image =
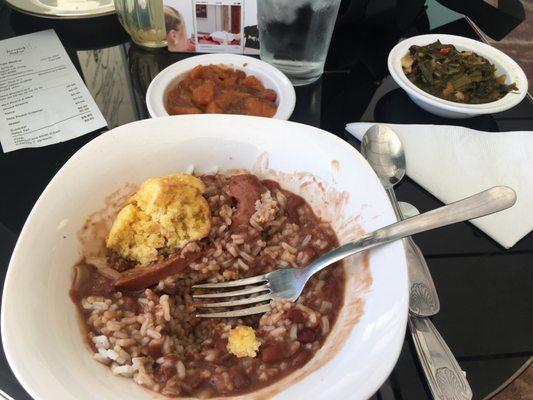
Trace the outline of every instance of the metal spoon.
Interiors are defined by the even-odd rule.
[[[404,219],[394,192],[394,186],[405,176],[406,164],[402,143],[393,130],[383,125],[373,125],[365,134],[362,141],[361,151],[380,179],[389,197],[398,220]],[[412,314],[421,317],[427,317],[437,314],[440,309],[440,304],[434,284],[425,260],[420,250],[410,236],[403,240],[407,258],[408,271],[410,283],[410,294],[409,309]]]

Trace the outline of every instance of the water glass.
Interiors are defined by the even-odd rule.
[[[141,46],[150,48],[165,47],[167,44],[164,13],[162,0],[114,0],[115,8],[120,23],[129,34],[134,42]]]
[[[295,86],[308,84],[317,80],[323,72],[324,65],[341,0],[257,0],[260,44],[260,53],[261,59],[273,65],[286,74]]]

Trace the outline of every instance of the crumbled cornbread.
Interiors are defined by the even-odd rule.
[[[193,176],[184,174],[174,174],[163,177],[150,179],[144,182],[118,214],[109,233],[106,246],[127,259],[144,265],[157,260],[160,256],[164,256],[192,241],[201,239],[209,234],[211,223],[210,210],[207,201],[202,195],[205,190],[205,185],[201,180]]]
[[[237,326],[230,331],[228,337],[227,350],[231,353],[238,357],[255,357],[261,343],[256,337],[253,328],[246,326]]]

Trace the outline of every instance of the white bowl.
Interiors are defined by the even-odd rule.
[[[404,40],[397,44],[390,52],[388,58],[388,68],[391,75],[398,85],[404,89],[409,97],[420,107],[429,112],[442,117],[459,119],[472,117],[484,114],[491,114],[507,110],[520,103],[527,93],[528,87],[528,82],[525,74],[518,64],[508,56],[499,50],[482,42],[459,36],[442,34],[429,34],[412,37]],[[488,60],[496,66],[496,76],[506,74],[506,84],[516,83],[518,90],[508,94],[496,101],[484,104],[464,104],[441,99],[426,92],[414,85],[406,76],[401,65],[401,58],[409,53],[409,47],[413,45],[427,45],[438,40],[445,44],[451,44],[461,51],[473,51]]]
[[[107,196],[127,183],[139,183],[150,177],[189,170],[192,163],[201,174],[216,166],[224,169],[247,168],[266,177],[274,177],[291,190],[303,195],[320,215],[331,220],[341,242],[355,238],[362,230],[369,231],[396,221],[391,205],[379,180],[362,156],[350,145],[333,135],[311,126],[265,118],[223,115],[188,115],[144,120],[124,125],[101,135],[80,149],[60,170],[46,188],[29,215],[15,248],[8,270],[3,293],[1,321],[3,346],[9,363],[22,385],[35,400],[153,399],[155,395],[141,388],[130,379],[113,376],[109,368],[95,361],[80,332],[76,307],[69,298],[73,266],[80,258],[77,235],[87,216],[102,207]],[[345,303],[326,342],[313,359],[301,369],[273,385],[254,393],[254,397],[292,400],[298,398],[331,399],[337,398],[366,399],[376,391],[391,372],[403,344],[408,308],[408,291],[405,255],[400,241],[371,250],[365,264],[363,255],[349,258],[346,264],[347,280]]]
[[[241,55],[231,54],[207,54],[191,57],[175,63],[166,68],[162,71],[153,79],[148,88],[146,96],[146,102],[149,113],[152,118],[167,116],[169,115],[164,105],[164,98],[168,89],[179,81],[188,72],[198,65],[202,65],[219,64],[231,66],[237,69],[243,70],[247,75],[254,75],[262,82],[265,88],[274,90],[277,95],[276,106],[277,104],[277,111],[273,118],[277,119],[288,120],[294,110],[296,99],[295,91],[290,81],[281,71],[269,64],[256,58]]]

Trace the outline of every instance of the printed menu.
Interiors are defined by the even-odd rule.
[[[0,140],[4,153],[24,148],[45,146],[69,140],[99,129],[107,125],[105,120],[63,47],[55,31],[47,30],[0,41]]]

